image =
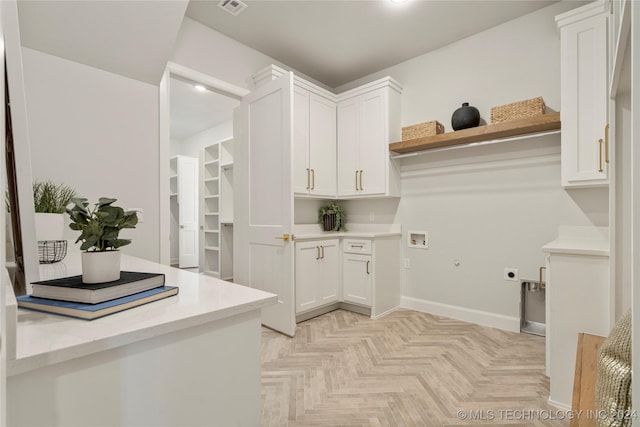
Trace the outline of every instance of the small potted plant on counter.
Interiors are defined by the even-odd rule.
[[[334,202],[333,202],[328,205],[321,207],[318,214],[318,222],[322,227],[324,231],[346,231],[346,221],[347,217],[345,209],[341,206]]]
[[[118,280],[120,276],[120,252],[118,248],[131,243],[131,239],[119,239],[119,231],[125,228],[134,228],[138,222],[136,211],[125,211],[120,207],[112,205],[117,199],[100,197],[93,209],[89,209],[89,204],[86,198],[72,198],[71,203],[75,206],[65,209],[71,219],[70,229],[82,232],[75,243],[82,242],[80,249],[84,251],[81,255],[82,267],[82,282],[87,283],[100,283]]]

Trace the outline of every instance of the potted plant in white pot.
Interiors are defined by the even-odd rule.
[[[82,232],[75,243],[81,242],[82,278],[83,283],[100,283],[118,280],[120,276],[120,251],[117,249],[130,243],[131,239],[119,239],[119,231],[125,228],[134,228],[138,222],[136,211],[124,211],[124,208],[112,205],[117,199],[101,197],[91,210],[89,204],[86,198],[72,198],[71,203],[75,206],[65,209],[71,219],[70,229]]]
[[[64,184],[56,184],[50,181],[35,181],[33,184],[33,191],[35,215],[36,240],[40,242],[49,241],[56,241],[63,240],[64,220],[64,215],[66,207],[75,194],[75,190]]]

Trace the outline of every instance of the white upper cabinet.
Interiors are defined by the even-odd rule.
[[[589,4],[556,17],[561,39],[561,116],[562,122],[561,163],[561,179],[563,187],[577,187],[606,186],[609,182],[609,166],[610,148],[608,130],[608,82],[608,35],[609,3],[604,1]]]
[[[323,197],[336,197],[336,102],[297,84],[294,87],[294,115],[293,156],[294,192],[298,195],[305,195]]]
[[[392,79],[387,77],[340,95],[338,103],[337,118],[338,197],[365,196],[400,196],[398,165],[389,158],[388,144],[400,139],[400,86]]]

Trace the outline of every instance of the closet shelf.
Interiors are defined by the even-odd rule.
[[[561,127],[560,112],[554,112],[538,116],[482,126],[431,136],[412,139],[389,144],[389,150],[398,153],[412,153],[437,148],[442,148],[502,139],[547,131],[559,130]]]

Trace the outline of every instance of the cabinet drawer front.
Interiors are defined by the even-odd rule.
[[[349,253],[354,253],[371,254],[371,240],[349,239],[344,240],[344,252]]]

